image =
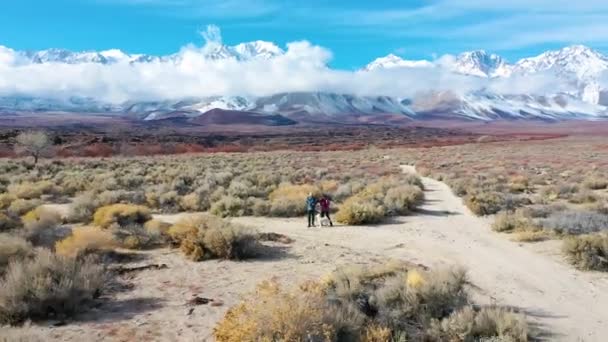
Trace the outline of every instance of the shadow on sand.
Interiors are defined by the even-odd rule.
[[[461,215],[461,213],[447,210],[432,210],[419,208],[419,209],[414,210],[413,213],[422,216],[430,216],[441,217],[454,216]]]

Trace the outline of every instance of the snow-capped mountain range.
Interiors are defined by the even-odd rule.
[[[113,49],[101,51],[91,51],[75,52],[63,49],[49,49],[38,51],[16,51],[18,64],[47,64],[51,63],[68,64],[74,64],[93,63],[107,65],[122,63],[143,63],[179,61],[182,57],[181,53],[164,56],[158,56],[142,54],[129,54],[117,49]],[[255,41],[231,46],[220,44],[213,44],[204,50],[204,57],[209,60],[213,60],[234,59],[240,61],[245,61],[259,59],[269,59],[283,54],[286,52],[273,43],[264,41]]]
[[[14,111],[63,111],[93,113],[120,113],[133,115],[146,120],[157,120],[179,116],[193,117],[203,115],[213,109],[219,109],[283,115],[301,120],[312,117],[316,121],[322,120],[344,122],[347,117],[364,118],[367,123],[370,117],[385,115],[395,115],[407,120],[418,120],[430,118],[480,120],[509,119],[535,119],[552,120],[575,119],[608,119],[608,90],[603,85],[608,78],[608,57],[585,46],[576,45],[510,63],[501,57],[481,50],[463,53],[457,56],[435,60],[407,60],[393,54],[376,59],[357,72],[366,73],[387,73],[400,68],[412,68],[420,70],[435,69],[469,77],[485,79],[508,79],[548,73],[561,84],[556,91],[545,94],[499,93],[484,88],[462,95],[449,91],[430,91],[407,97],[361,96],[324,92],[294,92],[254,98],[245,96],[220,96],[141,102],[133,101],[117,104],[107,104],[92,98],[46,99],[23,94],[0,97],[0,113]],[[29,52],[14,51],[15,64],[73,64],[92,63],[105,65],[173,62],[178,64],[183,57],[182,52],[166,56],[156,56],[140,54],[130,54],[117,50],[74,52],[58,49]],[[271,61],[287,52],[273,43],[261,40],[232,46],[217,44],[200,49],[204,58],[213,62],[230,59],[241,62],[256,60]]]

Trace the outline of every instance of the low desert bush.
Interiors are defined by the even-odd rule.
[[[0,212],[0,232],[4,232],[10,230],[20,227],[20,223],[19,221]]]
[[[563,250],[567,259],[571,264],[580,269],[587,270],[608,271],[608,236],[607,232],[602,234],[593,234],[569,237],[563,241]]]
[[[439,341],[496,341],[492,338],[497,338],[498,341],[528,341],[528,325],[523,315],[518,314],[508,309],[491,307],[482,309],[478,311],[467,305],[466,307],[453,313],[447,318],[441,321],[434,321],[426,334],[430,340]]]
[[[560,199],[569,199],[580,190],[577,184],[560,184],[559,185],[543,187],[540,193],[542,198],[547,201],[551,202]]]
[[[496,192],[492,192],[488,193],[480,193],[467,195],[464,199],[465,205],[475,214],[481,216],[491,215],[496,213],[503,209],[504,207],[505,196],[500,193]]]
[[[13,201],[9,207],[7,211],[11,214],[17,216],[21,216],[41,205],[40,201],[36,199],[30,200],[22,199],[18,199]]]
[[[23,199],[37,199],[43,195],[50,195],[59,193],[59,191],[54,183],[47,181],[35,182],[37,183],[25,182],[17,184],[12,184],[8,187],[8,191],[12,194],[18,198]]]
[[[215,258],[239,260],[255,256],[258,250],[258,245],[257,238],[255,233],[246,228],[232,223],[224,219],[210,215],[203,214],[181,220],[171,227],[168,232],[174,243],[179,245],[183,253],[190,259],[194,261],[198,261]]]
[[[106,230],[102,230],[96,227],[81,227],[72,229],[72,234],[64,239],[56,243],[55,248],[57,254],[62,256],[71,257],[76,257],[82,255],[94,254],[100,252],[109,251],[119,246],[112,233]]]
[[[261,283],[253,294],[227,312],[224,318],[214,329],[214,337],[217,342],[266,341],[336,341],[336,331],[329,323],[329,318],[326,312],[326,305],[323,297],[316,292],[306,291],[283,291],[276,282],[269,281]]]
[[[186,195],[181,198],[180,203],[180,207],[185,211],[204,211],[208,209],[210,205],[209,200],[204,195],[197,192],[193,192]]]
[[[306,213],[306,208],[305,201],[309,193],[311,193],[315,196],[320,196],[322,192],[320,188],[309,184],[299,185],[295,185],[287,183],[283,183],[269,195],[270,205],[270,215],[276,217],[295,217],[303,215]]]
[[[43,207],[39,207],[30,211],[21,218],[24,228],[23,233],[27,240],[38,246],[53,247],[55,233],[53,230],[62,222],[60,215],[54,211]]]
[[[461,270],[422,271],[413,269],[408,270],[403,264],[393,264],[377,268],[363,267],[349,267],[340,269],[319,282],[308,282],[292,290],[282,289],[275,281],[263,282],[253,294],[229,310],[214,330],[214,336],[218,342],[255,341],[352,341],[356,342],[415,341],[474,341],[486,338],[505,338],[510,341],[528,341],[528,328],[523,316],[498,308],[487,308],[476,311],[468,303],[465,272]]]
[[[137,224],[142,225],[152,218],[149,209],[143,206],[127,204],[112,204],[114,205],[105,206],[98,209],[95,213],[93,218],[93,222],[95,225],[105,229],[109,228],[124,227],[130,225]]]
[[[0,194],[0,210],[3,210],[8,208],[11,204],[11,203],[17,199],[14,195],[6,193],[2,193],[4,194]]]
[[[547,218],[540,221],[542,227],[552,230],[560,234],[569,234],[573,235],[593,233],[608,230],[608,215],[592,212],[567,210],[569,211],[564,211],[556,212]]]
[[[146,249],[163,245],[166,240],[165,236],[149,232],[144,225],[138,224],[132,224],[120,227],[111,230],[115,240],[119,242],[122,247],[129,249]]]
[[[70,205],[68,213],[67,218],[69,222],[81,222],[88,223],[92,221],[95,211],[100,205],[95,194],[89,192],[80,195],[76,197]]]
[[[252,216],[264,217],[270,215],[271,209],[271,204],[267,201],[260,198],[251,197],[253,198],[247,198],[247,205],[250,210]]]
[[[520,231],[516,232],[512,238],[513,241],[520,242],[529,242],[529,243],[542,241],[546,240],[552,236],[545,230],[530,230],[528,231]]]
[[[245,200],[240,198],[228,195],[221,198],[217,201],[212,204],[210,209],[210,213],[217,216],[222,217],[234,217],[245,216],[251,212]]]
[[[0,233],[0,277],[3,273],[11,261],[16,261],[31,257],[34,255],[34,249],[32,245],[27,241],[20,237],[10,234]]]
[[[383,201],[388,211],[389,215],[403,215],[407,214],[421,204],[424,199],[424,194],[420,187],[409,185],[403,185],[388,190]]]
[[[384,178],[367,186],[361,191],[355,195],[349,198],[341,205],[339,210],[336,215],[337,221],[349,225],[355,225],[375,223],[381,222],[387,216],[403,215],[408,213],[421,203],[424,199],[424,195],[420,187],[411,184],[417,184],[419,179],[414,176],[408,176],[402,179],[398,178]]]
[[[518,210],[514,212],[508,211],[504,211],[497,214],[492,225],[492,230],[499,232],[511,233],[512,232],[525,232],[538,231],[541,229],[532,218],[525,216],[528,212],[524,210]]]
[[[0,324],[16,324],[29,319],[33,320],[69,316],[87,308],[99,294],[106,280],[104,268],[94,262],[92,258],[78,259],[58,256],[45,249],[40,249],[34,258],[21,260],[10,264],[4,276],[0,281]]]
[[[596,203],[599,199],[599,197],[591,191],[589,190],[584,190],[579,192],[572,195],[569,200],[570,203],[579,204],[583,204]]]
[[[516,176],[512,177],[509,181],[508,188],[509,186],[509,191],[513,193],[521,193],[529,191],[530,186],[528,178],[520,175],[521,176]]]
[[[341,205],[339,210],[336,215],[336,220],[341,223],[349,225],[355,225],[379,223],[385,218],[386,213],[386,209],[374,201],[371,201],[367,198],[360,196],[353,196],[348,199]]]
[[[149,234],[154,235],[161,236],[168,235],[168,233],[169,229],[172,225],[166,222],[154,219],[148,221],[144,224],[144,228],[146,229]]]
[[[596,176],[586,178],[583,182],[583,187],[584,187],[591,190],[600,190],[608,188],[608,178],[604,177]]]

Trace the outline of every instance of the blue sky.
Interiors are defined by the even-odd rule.
[[[409,59],[432,59],[435,55],[456,54],[465,50],[482,49],[498,53],[512,60],[571,44],[586,44],[603,52],[608,51],[608,1],[604,0],[512,0],[496,2],[488,0],[353,0],[347,1],[289,0],[2,0],[0,4],[0,44],[19,50],[31,50],[55,47],[77,50],[97,50],[117,48],[133,53],[166,54],[174,53],[188,43],[203,44],[199,32],[210,24],[218,25],[222,30],[224,42],[231,44],[258,39],[273,41],[284,47],[285,43],[305,39],[327,48],[333,52],[332,66],[345,69],[359,68],[375,58],[392,52]]]

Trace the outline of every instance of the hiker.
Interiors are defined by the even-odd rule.
[[[324,194],[320,200],[319,202],[321,209],[321,215],[320,213],[321,218],[325,217],[329,220],[330,226],[333,226],[333,223],[329,215],[330,213],[330,206],[331,202],[330,197]]]
[[[315,226],[315,220],[317,199],[314,197],[312,193],[309,193],[307,198],[306,201],[306,205],[308,220],[308,227]]]

